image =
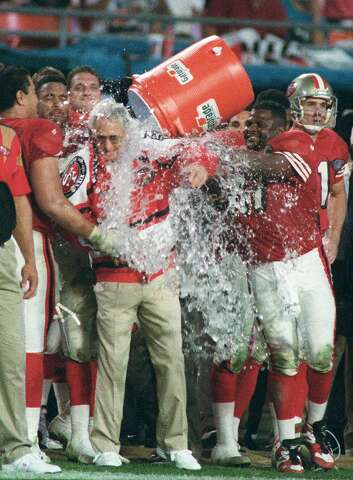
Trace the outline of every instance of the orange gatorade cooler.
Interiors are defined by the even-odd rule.
[[[152,117],[156,127],[163,131],[167,131],[171,136],[180,136],[200,133],[211,130],[223,121],[228,119],[248,106],[254,100],[254,94],[251,82],[245,70],[237,57],[227,44],[217,36],[210,36],[190,46],[146,73],[135,77],[128,93],[129,97],[129,102],[137,117],[143,120]]]

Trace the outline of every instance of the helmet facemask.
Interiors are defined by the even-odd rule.
[[[337,101],[336,97],[321,96],[317,95],[318,96],[306,97],[298,97],[294,99],[291,103],[291,114],[293,119],[305,129],[308,133],[313,134],[318,132],[325,128],[334,128],[336,123],[337,107]],[[323,99],[327,101],[326,114],[325,120],[320,123],[322,124],[309,124],[307,120],[304,119],[305,113],[303,103],[308,98],[318,98]]]
[[[311,134],[317,133],[325,128],[334,128],[336,122],[337,108],[337,98],[335,97],[331,88],[327,81],[317,74],[304,74],[294,79],[288,88],[287,93],[290,103],[291,115],[294,121],[303,127],[304,130]],[[326,100],[327,106],[325,119],[319,124],[310,124],[307,120],[303,119],[305,115],[303,103],[309,98]]]

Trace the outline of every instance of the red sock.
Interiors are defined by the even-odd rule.
[[[294,407],[294,415],[297,417],[303,418],[304,414],[305,403],[307,399],[308,395],[308,390],[307,371],[308,367],[305,362],[300,362],[297,375],[295,376],[296,382],[296,389]]]
[[[253,359],[246,360],[247,361],[238,375],[236,393],[235,398],[235,402],[234,417],[241,418],[246,410],[253,395],[256,387],[257,381],[258,376],[261,365]]]
[[[71,406],[84,405],[90,405],[90,371],[88,362],[84,363],[80,363],[67,358],[66,363],[66,374],[67,382],[69,386],[70,394],[70,402]]]
[[[97,375],[97,361],[94,359],[90,361],[90,372],[91,378],[90,399],[90,415],[92,418],[94,414],[95,400],[96,385]]]
[[[40,408],[41,406],[43,383],[43,363],[44,361],[42,353],[26,353],[26,407],[33,408]]]
[[[210,384],[213,402],[218,403],[226,403],[234,401],[236,391],[236,387],[237,375],[233,373],[222,364],[219,365],[213,364],[211,371],[210,380]]]
[[[269,374],[269,385],[270,398],[272,399],[276,412],[277,420],[288,420],[294,417],[294,401],[296,393],[296,376],[290,376],[270,371]]]
[[[309,391],[309,400],[315,403],[320,404],[325,403],[328,399],[330,392],[333,379],[333,372],[332,370],[326,373],[315,372],[312,368],[308,367],[307,377],[308,381]]]
[[[65,371],[65,360],[56,354],[52,354],[48,355],[44,355],[44,378],[51,380],[55,383],[62,383],[66,382]]]

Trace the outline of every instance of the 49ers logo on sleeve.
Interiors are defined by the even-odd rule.
[[[182,85],[184,85],[188,83],[193,80],[193,76],[190,71],[180,60],[176,60],[167,67],[167,71],[169,75],[173,77]]]
[[[80,156],[75,156],[70,163],[62,175],[62,182],[63,192],[66,198],[70,198],[81,186],[84,180],[86,175],[87,169],[84,159]]]

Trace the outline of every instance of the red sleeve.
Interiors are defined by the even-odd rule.
[[[26,195],[31,192],[23,166],[21,152],[21,148],[20,143],[18,137],[14,134],[8,154],[6,160],[7,161],[3,163],[6,167],[6,175],[5,180],[9,187],[13,196],[19,196]]]
[[[30,148],[30,156],[32,162],[46,157],[54,157],[59,156],[63,148],[63,135],[61,129],[54,123],[48,120],[38,120],[38,123],[32,133]]]
[[[311,149],[311,144],[310,139],[305,132],[295,131],[289,131],[272,138],[269,142],[273,149],[273,152],[283,155],[291,165],[295,173],[306,183],[311,176],[312,172],[311,168],[313,151]]]

